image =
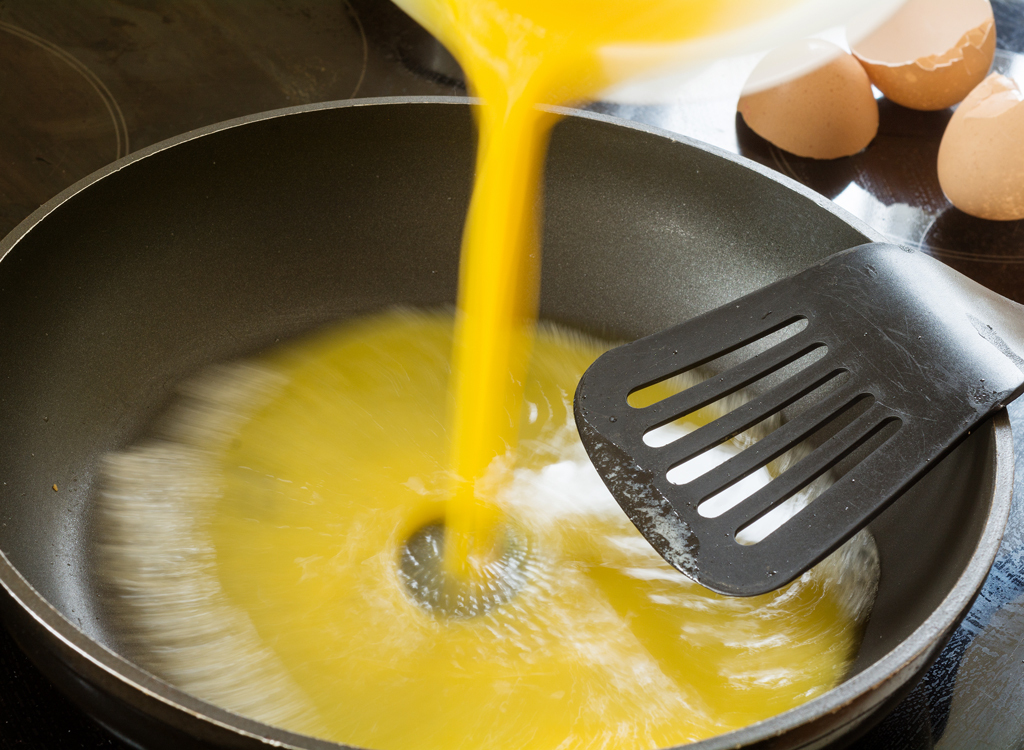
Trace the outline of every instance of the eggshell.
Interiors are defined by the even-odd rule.
[[[953,115],[943,136],[938,157],[938,177],[944,193],[957,208],[979,218],[1001,220],[1024,219],[1024,95],[1014,81],[1002,75],[994,74],[986,79],[970,93]]]
[[[863,39],[851,44],[852,53],[861,61],[872,81],[889,99],[906,107],[921,110],[940,110],[958,103],[985,78],[992,64],[996,46],[996,33],[993,12],[989,0],[910,0],[887,22]]]
[[[855,59],[836,45],[820,40],[803,40],[775,50],[759,64],[757,68],[780,66],[804,58],[825,60],[824,64],[786,83],[753,93],[744,93],[739,102],[738,109],[748,126],[758,134],[780,148],[797,155],[817,159],[831,159],[852,155],[864,149],[877,134],[879,119],[878,109],[867,74]],[[759,74],[756,68],[750,79],[756,79]]]

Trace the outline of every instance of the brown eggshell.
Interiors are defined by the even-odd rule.
[[[820,40],[804,40],[772,52],[758,67],[773,65],[773,57],[791,60],[804,56],[812,59],[826,52],[830,59],[825,64],[795,79],[771,88],[742,96],[737,107],[748,126],[758,134],[780,148],[797,155],[817,159],[832,159],[852,155],[864,149],[877,134],[879,118],[878,109],[867,74],[855,59],[836,45]]]
[[[859,59],[875,85],[891,100],[906,107],[921,110],[940,110],[958,103],[985,78],[993,62],[996,45],[996,33],[993,12],[989,0],[909,0],[892,18],[867,37],[851,45],[853,54]]]
[[[938,175],[941,187],[951,202],[962,211],[983,219],[1006,220],[1024,219],[1024,97],[1015,81],[995,73],[973,90],[952,116],[941,142],[938,159]]]

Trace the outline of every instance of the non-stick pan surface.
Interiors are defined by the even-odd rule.
[[[122,160],[71,188],[38,210],[0,244],[0,552],[3,615],[18,640],[47,674],[106,725],[144,747],[335,747],[242,719],[185,695],[131,665],[119,655],[123,636],[103,614],[91,565],[91,502],[100,457],[143,434],[178,382],[214,363],[254,353],[322,323],[393,305],[440,306],[454,301],[460,231],[471,183],[474,133],[465,100],[348,101],[266,113],[190,133]],[[748,162],[672,135],[602,117],[576,114],[557,126],[547,172],[543,316],[608,338],[634,338],[700,313],[847,247],[879,237],[808,190]],[[862,727],[907,689],[937,653],[976,593],[994,556],[1008,511],[1013,461],[1008,423],[1003,412],[964,443],[872,526],[883,559],[878,600],[853,674],[841,687],[789,713],[697,746],[813,747]]]

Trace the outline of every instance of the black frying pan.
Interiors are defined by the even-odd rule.
[[[91,563],[91,501],[99,458],[143,433],[178,382],[211,363],[249,354],[326,322],[395,304],[437,306],[453,302],[460,231],[471,183],[474,134],[469,109],[461,100],[378,100],[303,107],[250,117],[181,136],[113,164],[44,205],[0,244],[0,517],[0,607],[11,631],[44,672],[107,727],[146,748],[295,746],[337,747],[257,724],[191,698],[138,669],[118,655],[123,640],[98,603]],[[609,338],[634,338],[703,312],[844,248],[878,238],[869,228],[792,182],[744,160],[666,133],[597,116],[575,115],[556,127],[549,165],[542,303],[544,317]],[[978,591],[996,552],[1009,507],[1013,460],[1009,423],[1001,411],[872,524],[883,562],[880,590],[860,654],[847,681],[826,695],[768,721],[693,747],[817,747],[842,735],[854,737],[906,692],[940,649]]]

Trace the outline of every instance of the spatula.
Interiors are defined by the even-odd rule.
[[[582,442],[608,488],[637,528],[671,565],[711,590],[747,597],[775,590],[815,565],[877,516],[985,418],[1024,391],[1024,307],[998,295],[925,254],[892,245],[870,244],[843,251],[808,269],[680,325],[608,351],[586,371],[575,393],[575,416]],[[765,437],[687,484],[672,483],[667,473],[768,419],[807,396],[811,404]],[[828,431],[832,432],[806,455],[734,507],[712,518],[697,509],[813,435]],[[629,405],[626,397],[651,385],[700,368],[722,356],[757,350],[756,354],[687,389],[641,409]],[[838,467],[843,475],[802,509],[756,544],[737,542],[739,532]],[[644,434],[748,388],[755,395],[743,405],[659,448],[644,442]]]

